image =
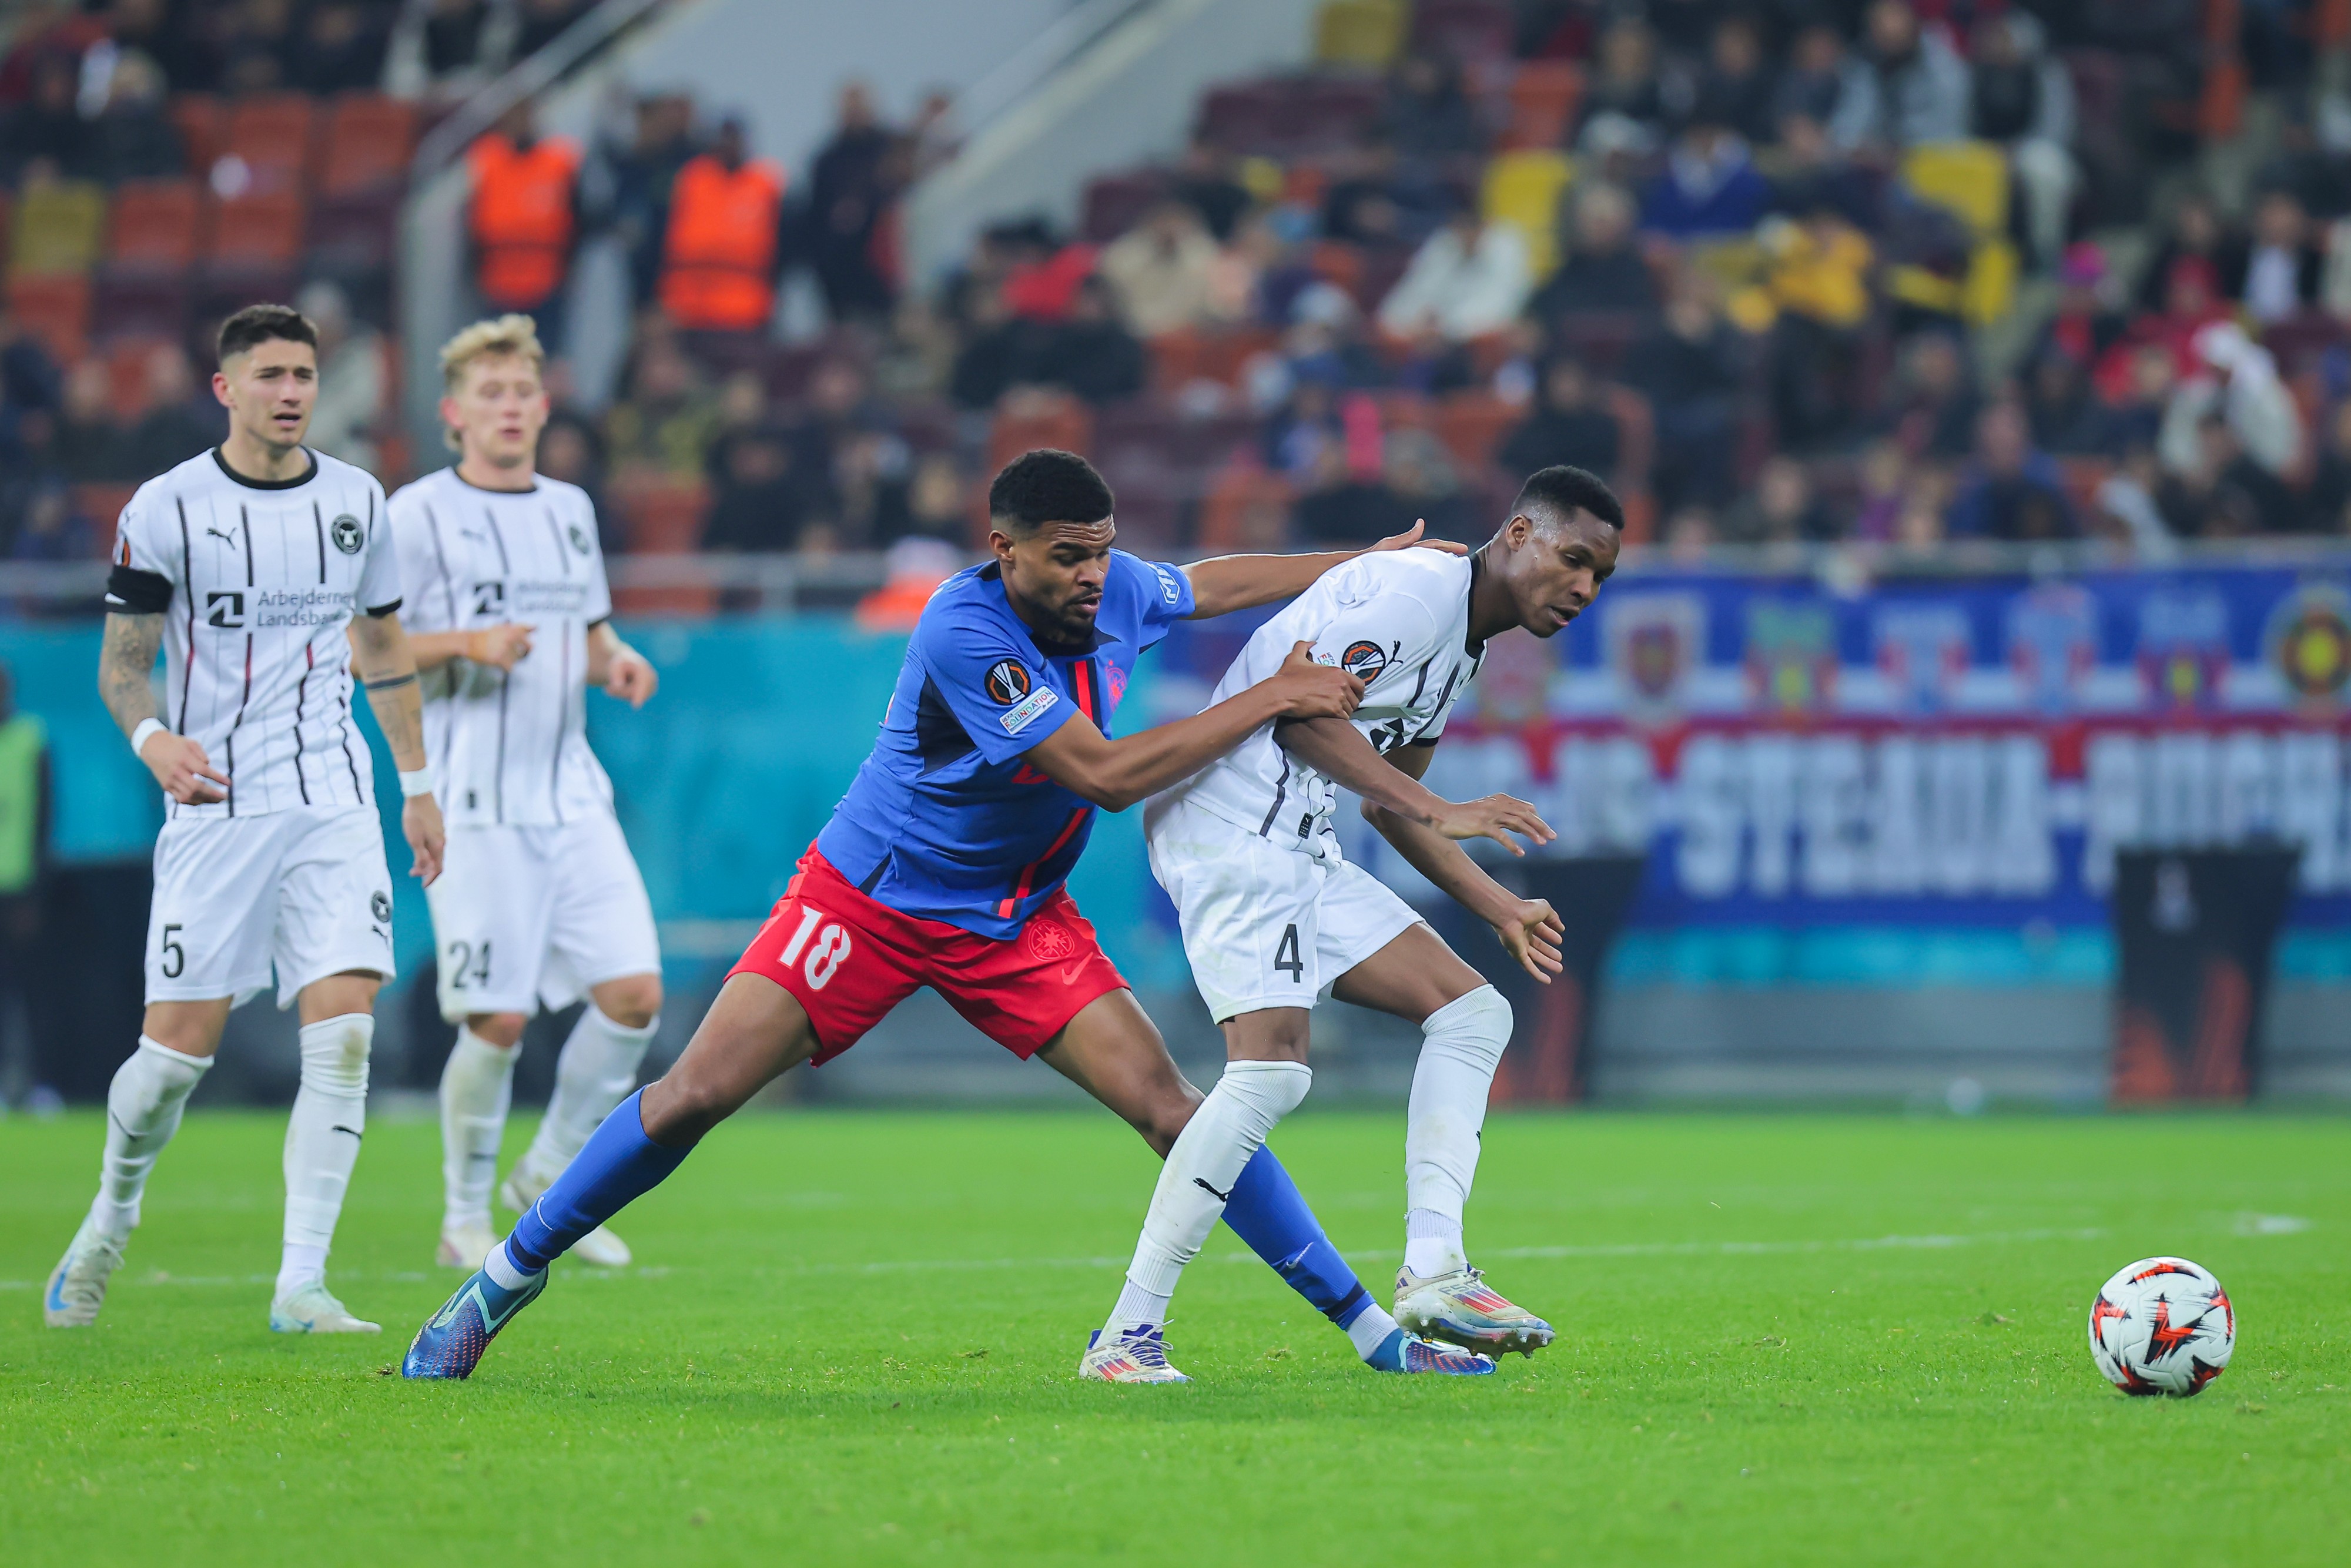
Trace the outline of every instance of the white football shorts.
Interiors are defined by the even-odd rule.
[[[439,1005],[444,1019],[455,1023],[472,1014],[560,1009],[606,980],[661,971],[658,938],[648,894],[617,821],[608,813],[593,813],[559,826],[487,826],[450,828],[443,873],[427,892],[436,942]]]
[[[1186,802],[1177,802],[1146,819],[1147,847],[1152,873],[1177,908],[1184,947],[1197,988],[1217,1023],[1246,1012],[1279,1008],[1312,1008],[1322,991],[1421,919],[1398,894],[1352,862],[1277,844]]]
[[[393,977],[391,883],[376,808],[341,804],[303,807],[245,817],[187,817],[165,822],[158,837],[145,962],[147,1002],[231,998],[239,1005],[268,988],[274,965],[280,1009],[291,1007],[301,989],[316,980],[351,970]]]

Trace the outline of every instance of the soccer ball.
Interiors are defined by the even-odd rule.
[[[2155,1257],[2134,1262],[2114,1275],[2100,1290],[2089,1312],[2089,1348],[2100,1374],[2127,1395],[2193,1396],[2221,1374],[2232,1354],[2235,1336],[2234,1309],[2221,1285],[2209,1270],[2182,1258]]]

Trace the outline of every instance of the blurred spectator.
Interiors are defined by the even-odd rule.
[[[2249,316],[2264,325],[2289,319],[2317,304],[2326,257],[2301,202],[2290,190],[2273,190],[2262,194],[2256,204],[2240,299]]]
[[[530,56],[558,37],[595,5],[595,0],[517,0],[518,22],[513,53],[517,59]]]
[[[910,535],[950,541],[960,547],[970,530],[964,477],[951,453],[933,452],[916,458],[909,488],[907,528]]]
[[[526,99],[508,110],[496,128],[477,140],[466,152],[471,182],[467,222],[475,285],[486,305],[494,311],[524,313],[533,318],[540,341],[551,354],[561,351],[563,320],[559,302],[580,235],[579,204],[580,150],[569,137],[538,137],[532,105]]]
[[[2304,531],[2337,536],[2351,534],[2351,398],[2335,404],[2304,501],[2300,527]]]
[[[517,17],[511,5],[494,5],[490,0],[423,0],[423,5],[403,5],[390,39],[384,84],[387,90],[402,98],[455,99],[479,87],[507,62],[515,38]]]
[[[1859,415],[1858,366],[1863,351],[1859,330],[1871,309],[1866,279],[1875,255],[1867,239],[1828,207],[1807,213],[1801,223],[1776,216],[1761,226],[1758,236],[1767,260],[1760,292],[1771,317],[1768,361],[1774,420],[1782,443],[1799,448],[1823,445],[1844,434]],[[1748,312],[1760,319],[1762,313],[1750,301]]]
[[[870,405],[868,383],[859,364],[844,355],[835,355],[818,365],[810,377],[804,409],[789,428],[793,468],[814,509],[837,519],[841,512],[840,487],[846,454],[860,436],[883,423],[884,413]]]
[[[2178,374],[2173,353],[2160,343],[2142,343],[2128,350],[2124,361],[2124,380],[2111,392],[2100,383],[2103,428],[2098,448],[2108,455],[2118,455],[2141,448],[2153,449],[2158,443]]]
[[[1347,439],[1324,445],[1315,459],[1312,487],[1300,497],[1293,509],[1293,528],[1301,542],[1326,546],[1362,546],[1410,527],[1416,516],[1410,504],[1386,483],[1376,412],[1369,412],[1369,441],[1352,428]],[[1368,400],[1356,399],[1357,402],[1368,411]],[[1357,424],[1351,409],[1348,423]]]
[[[183,141],[164,110],[165,81],[162,69],[150,56],[126,49],[119,54],[108,82],[103,110],[86,133],[92,146],[91,155],[97,174],[109,182],[175,176],[186,172],[186,157]]]
[[[2193,538],[2237,538],[2290,528],[2294,519],[2291,498],[2278,478],[2246,451],[2228,420],[2217,411],[2207,413],[2178,443],[2168,430],[2157,501],[2167,526],[2179,536]],[[2174,445],[2184,446],[2189,460],[2179,463]]]
[[[1111,284],[1128,326],[1138,335],[1147,338],[1206,322],[1210,317],[1218,255],[1217,245],[1196,210],[1183,201],[1169,199],[1157,204],[1138,225],[1101,251],[1100,274]]]
[[[2182,259],[2199,258],[2210,269],[2208,288],[2232,298],[2241,287],[2244,259],[2244,244],[2229,234],[2210,199],[2193,191],[2182,198],[2174,209],[2165,235],[2140,276],[2137,304],[2145,311],[2166,311]]]
[[[2050,351],[2031,361],[2024,371],[2024,399],[2032,438],[2043,449],[2064,455],[2108,452],[2115,434],[2109,411],[2100,406],[2092,391],[2087,371],[2081,361],[2061,351]]]
[[[77,64],[70,57],[54,54],[39,56],[32,66],[28,96],[0,120],[0,184],[16,184],[22,180],[27,164],[45,160],[64,175],[84,177],[96,174],[92,148],[76,106],[78,87]]]
[[[1011,313],[1000,286],[989,286],[972,292],[963,340],[954,362],[948,383],[949,395],[957,405],[968,409],[990,409],[1017,379],[1024,356],[1023,339],[1029,326]]]
[[[1144,387],[1147,367],[1142,343],[1118,320],[1108,285],[1099,277],[1089,277],[1080,285],[1066,319],[1048,326],[1029,363],[1021,367],[1019,380],[1063,386],[1086,402],[1101,404],[1131,395]]]
[[[2167,471],[2182,475],[2210,463],[2211,442],[2203,428],[2208,418],[2218,417],[2238,452],[2271,476],[2282,477],[2296,469],[2304,442],[2298,409],[2269,351],[2250,340],[2234,323],[2214,322],[2194,334],[2190,370],[2172,392],[2157,448]],[[2273,510],[2264,497],[2263,511]]]
[[[63,495],[68,483],[58,449],[59,416],[53,409],[26,410],[16,419],[5,462],[0,462],[0,549],[13,553],[15,540],[26,525],[43,497],[53,491]]]
[[[1708,47],[1708,61],[1692,86],[1692,111],[1716,120],[1754,146],[1769,143],[1775,134],[1775,85],[1763,53],[1762,41],[1753,16],[1733,13],[1715,24]]]
[[[1864,56],[1869,73],[1855,83],[1867,90],[1841,99],[1832,132],[1842,145],[1899,149],[1963,139],[1968,133],[1971,88],[1969,68],[1939,29],[1925,27],[1908,0],[1873,0],[1866,14]]]
[[[1665,109],[1658,73],[1655,34],[1637,17],[1624,16],[1611,24],[1601,37],[1597,51],[1597,68],[1589,73],[1581,104],[1586,124],[1603,116],[1617,116],[1653,131],[1664,121]]]
[[[1381,123],[1387,141],[1403,158],[1437,162],[1483,152],[1489,133],[1463,87],[1459,67],[1448,59],[1417,53],[1406,55],[1398,64],[1392,78]]]
[[[1795,216],[1831,210],[1858,229],[1870,233],[1880,226],[1881,191],[1874,172],[1857,165],[1834,146],[1821,121],[1793,113],[1779,121],[1780,141],[1771,175],[1774,210]]]
[[[630,110],[630,139],[609,138],[598,148],[610,231],[628,253],[634,302],[641,306],[656,297],[674,185],[680,171],[695,156],[692,99],[684,94],[664,93],[638,98]]]
[[[2045,31],[2037,18],[2021,9],[1982,17],[1974,28],[1971,69],[1970,126],[1974,136],[2003,146],[2022,193],[2032,258],[2043,267],[2054,266],[2064,247],[2071,203],[2081,176],[2069,148],[2074,135],[2074,105],[2071,78],[2064,66],[2048,52]]]
[[[124,56],[140,55],[157,66],[171,91],[208,92],[217,85],[219,61],[209,25],[213,19],[195,13],[193,7],[172,5],[169,0],[113,0],[105,21],[115,43]]]
[[[743,123],[731,118],[721,124],[709,150],[679,168],[670,192],[658,293],[664,311],[682,332],[739,340],[764,340],[775,312],[776,286],[783,266],[784,171],[771,161],[749,159]]]
[[[1456,208],[1447,224],[1426,240],[1379,307],[1379,325],[1393,336],[1409,338],[1431,331],[1457,342],[1500,330],[1517,318],[1526,303],[1531,282],[1526,238],[1514,225],[1499,221],[1482,222],[1475,210],[1465,204]]]
[[[1472,513],[1472,496],[1464,488],[1449,451],[1433,431],[1405,427],[1389,434],[1384,444],[1383,473],[1386,486],[1403,506],[1399,515],[1426,522],[1428,537],[1448,538],[1466,543],[1483,542],[1484,536],[1471,537],[1482,520]]]
[[[2123,315],[2109,305],[2105,290],[2109,271],[2104,252],[2095,242],[2082,241],[2068,247],[2058,270],[2059,293],[2054,311],[2040,331],[2032,357],[2037,359],[2053,351],[2068,355],[2086,366],[2095,366],[2127,326]]]
[[[1691,504],[1676,507],[1667,517],[1663,531],[1665,548],[1669,557],[1678,561],[1701,558],[1718,541],[1712,511],[1702,505]]]
[[[1662,507],[1668,510],[1690,502],[1713,507],[1728,500],[1731,491],[1731,456],[1737,398],[1744,379],[1737,337],[1719,316],[1706,279],[1690,273],[1677,283],[1659,329],[1634,350],[1627,362],[1655,413],[1656,434],[1656,486]]]
[[[1771,123],[1776,130],[1792,119],[1801,119],[1834,131],[1837,143],[1848,151],[1867,133],[1860,118],[1874,100],[1875,87],[1868,78],[1868,68],[1847,48],[1844,37],[1834,27],[1817,24],[1805,27],[1797,37],[1775,84],[1771,107]]]
[[[537,472],[549,478],[576,486],[587,493],[598,520],[602,549],[607,555],[623,553],[628,548],[623,518],[604,501],[601,439],[593,426],[583,416],[567,406],[558,405],[541,434],[536,465]]]
[[[723,552],[771,553],[797,549],[806,519],[802,487],[795,482],[789,443],[779,431],[761,425],[741,433],[717,449],[721,455],[714,486],[714,500],[704,537],[705,549]]]
[[[89,523],[74,507],[70,490],[62,481],[49,480],[33,488],[21,510],[16,516],[8,547],[11,557],[22,560],[60,561],[87,559],[96,553]]]
[[[1899,443],[1889,438],[1875,441],[1864,451],[1859,467],[1857,505],[1851,531],[1854,538],[1870,540],[1886,540],[1895,537],[1910,477],[1905,454]]]
[[[1507,474],[1521,476],[1549,465],[1563,464],[1586,469],[1605,478],[1613,476],[1620,456],[1621,432],[1615,418],[1604,407],[1588,371],[1573,357],[1561,355],[1546,363],[1539,379],[1536,406],[1527,419],[1509,434],[1497,452],[1497,461]]]
[[[290,83],[314,94],[374,89],[382,78],[387,39],[380,10],[348,0],[317,0],[302,21],[298,39],[288,51],[291,63]]]
[[[1771,205],[1771,188],[1753,162],[1747,144],[1737,133],[1708,114],[1694,120],[1675,141],[1663,170],[1646,187],[1642,200],[1641,226],[1676,239],[1701,238],[1750,230]]]
[[[2229,313],[2217,287],[2214,264],[2202,255],[2184,254],[2172,262],[2162,311],[2136,317],[2105,357],[2096,373],[2098,386],[2110,402],[2126,396],[2135,358],[2143,347],[2158,348],[2167,356],[2174,379],[2191,374],[2196,367],[2194,340],[2205,328],[2226,320]]]
[[[622,478],[662,478],[691,483],[703,470],[705,454],[721,422],[715,402],[702,386],[695,367],[672,339],[641,339],[624,397],[608,410],[605,421],[607,452],[616,476]]]
[[[381,466],[377,436],[385,413],[390,381],[389,348],[382,334],[353,318],[347,295],[338,284],[322,278],[305,287],[296,303],[318,328],[319,391],[307,442],[309,446],[373,472]]]
[[[5,294],[0,294],[0,443],[12,438],[15,422],[26,411],[58,407],[62,392],[62,375],[37,339],[26,331],[7,306]]]
[[[150,352],[145,364],[145,412],[128,432],[123,444],[123,461],[133,475],[157,475],[221,442],[225,436],[225,416],[207,388],[200,390],[186,351],[175,344],[160,344]]]
[[[124,461],[122,432],[114,413],[110,372],[104,361],[91,357],[76,365],[66,379],[64,402],[56,442],[57,459],[67,479],[76,483],[123,481],[135,476]]]
[[[223,89],[235,94],[266,91],[295,85],[291,68],[295,39],[293,0],[247,0],[229,12],[223,49]]]
[[[1253,203],[1249,190],[1234,177],[1232,155],[1213,141],[1196,136],[1187,145],[1176,173],[1171,194],[1196,209],[1211,235],[1220,244],[1232,240],[1238,221]]]
[[[1408,179],[1400,172],[1395,148],[1377,132],[1368,144],[1336,153],[1328,161],[1329,182],[1323,191],[1320,224],[1323,239],[1374,247],[1389,247],[1417,243],[1442,222],[1451,200],[1451,191],[1437,181]]]
[[[878,122],[868,89],[855,81],[841,89],[837,129],[811,164],[809,211],[810,259],[834,322],[886,319],[895,290],[876,252],[884,210],[896,193],[890,187],[892,137]]]
[[[1936,331],[1914,336],[1903,349],[1897,367],[1894,429],[1905,447],[1913,452],[1942,458],[1965,455],[1975,443],[1980,406],[1964,348],[1955,335]]]
[[[1822,540],[1836,537],[1834,524],[1814,493],[1809,471],[1802,463],[1788,455],[1776,455],[1765,462],[1752,490],[1724,513],[1719,525],[1720,537],[1727,542],[1754,544]]]
[[[2025,412],[2016,403],[2001,402],[1985,409],[1978,422],[1975,458],[1963,475],[1959,493],[1947,511],[1946,527],[1950,537],[2027,540],[2069,538],[2079,531],[2056,465],[2047,455],[2034,449]]]
[[[1571,204],[1572,226],[1564,259],[1529,302],[1529,312],[1546,322],[1573,314],[1648,312],[1657,308],[1658,297],[1655,275],[1634,244],[1635,210],[1631,196],[1620,186],[1594,181],[1577,187]]]

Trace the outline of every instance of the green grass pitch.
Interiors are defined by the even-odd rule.
[[[387,1373],[453,1278],[429,1266],[437,1211],[437,1130],[383,1117],[371,1129],[337,1249],[333,1283],[384,1335],[300,1342],[265,1329],[279,1213],[278,1115],[196,1114],[162,1162],[131,1257],[95,1331],[45,1331],[37,1291],[89,1197],[102,1128],[96,1114],[0,1125],[0,1552],[7,1563],[2343,1563],[2351,1546],[2351,1122],[2278,1117],[1929,1120],[1832,1116],[1498,1115],[1489,1122],[1469,1237],[1497,1284],[1560,1324],[1560,1343],[1486,1380],[1380,1378],[1221,1229],[1185,1283],[1170,1337],[1193,1386],[1116,1389],[1073,1380],[1077,1349],[1109,1305],[1155,1167],[1138,1140],[1102,1114],[781,1114],[742,1117],[622,1219],[641,1266],[613,1276],[568,1266],[463,1385],[410,1385]],[[2083,1344],[2088,1300],[2115,1267],[2164,1250],[2197,1258],[2223,1278],[2241,1315],[2234,1365],[2200,1399],[2127,1401],[2096,1380]],[[1342,1247],[1382,1295],[1401,1248],[1401,1114],[1304,1113],[1276,1142]]]

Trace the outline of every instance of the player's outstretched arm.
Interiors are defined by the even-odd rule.
[[[611,696],[627,702],[633,708],[640,708],[655,694],[659,682],[658,673],[646,658],[620,637],[608,620],[597,622],[588,632],[588,682],[602,688]]]
[[[224,800],[228,779],[213,767],[201,743],[163,727],[156,705],[152,675],[163,632],[162,615],[111,612],[105,618],[99,685],[105,706],[171,800],[185,804],[206,804]],[[151,724],[156,727],[141,738],[141,730]]]
[[[1447,840],[1491,839],[1517,855],[1525,853],[1513,833],[1540,845],[1556,836],[1529,803],[1500,793],[1465,802],[1451,802],[1426,789],[1416,774],[1391,765],[1353,725],[1326,719],[1284,722],[1276,728],[1277,742],[1304,763],[1362,797],[1367,805],[1375,804]]]
[[[424,776],[428,762],[423,737],[422,697],[414,658],[396,612],[356,616],[348,628],[355,668],[403,780],[402,828],[414,859],[413,873],[428,887],[439,875],[445,838],[440,808],[428,788],[411,794],[412,782]]]
[[[1188,619],[1203,619],[1289,599],[1304,591],[1324,572],[1363,554],[1411,548],[1424,548],[1457,555],[1468,554],[1468,547],[1444,539],[1424,539],[1425,518],[1404,533],[1384,538],[1365,550],[1350,550],[1293,555],[1237,555],[1207,559],[1181,568],[1191,584],[1195,603]]]
[[[1469,857],[1460,843],[1366,798],[1362,805],[1364,817],[1408,862],[1462,906],[1489,923],[1510,954],[1536,979],[1545,983],[1563,967],[1560,948],[1564,925],[1546,900],[1521,898],[1498,883]],[[1435,749],[1435,741],[1399,748],[1384,758],[1388,767],[1416,780],[1423,779]]]
[[[1065,787],[1102,809],[1117,812],[1177,782],[1232,750],[1264,724],[1283,717],[1343,722],[1362,700],[1363,684],[1347,671],[1312,662],[1311,643],[1299,642],[1275,674],[1193,716],[1113,740],[1081,714],[1073,716],[1028,752],[1027,760]]]

